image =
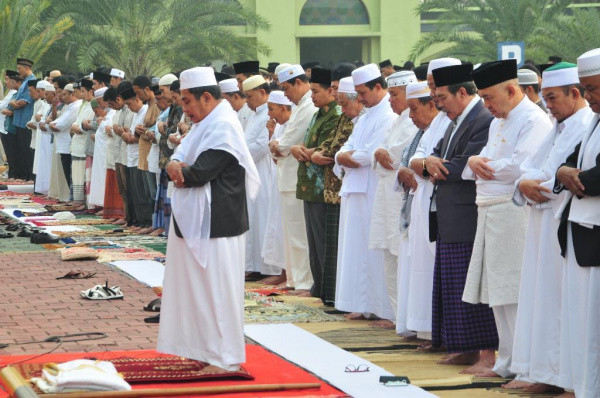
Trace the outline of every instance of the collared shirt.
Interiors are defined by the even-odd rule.
[[[78,113],[82,103],[82,100],[77,100],[69,104],[65,104],[57,118],[53,123],[59,131],[53,131],[56,151],[59,154],[69,154],[70,152],[71,138],[70,131],[72,124],[76,121]]]
[[[13,98],[17,91],[13,89],[11,89],[0,103],[0,111],[7,109],[8,109],[8,105]],[[5,127],[5,123],[6,117],[5,115],[0,113],[0,133],[5,134],[7,134],[7,131]]]
[[[16,127],[25,128],[27,124],[31,118],[33,113],[33,102],[30,96],[28,88],[28,81],[36,79],[35,75],[31,74],[22,83],[20,87],[14,100],[19,101],[24,101],[27,103],[25,106],[15,110],[13,117],[13,123]]]
[[[473,99],[469,103],[463,111],[457,118],[455,121],[455,124],[450,136],[448,142],[443,158],[445,159],[449,149],[454,135],[464,120],[475,106],[480,100],[480,97],[476,94]]]
[[[127,158],[127,167],[138,167],[139,161],[139,143],[126,144]],[[129,128],[131,133],[133,134],[135,130],[135,125],[142,124],[147,110],[148,109],[147,105],[143,105],[141,109],[137,113],[133,113],[133,117],[130,124],[125,126]]]
[[[133,119],[136,114],[126,105],[120,110],[122,111],[120,117],[116,120],[116,124],[121,127],[129,128],[131,125]],[[119,159],[115,162],[124,165],[128,165],[128,144],[120,137],[121,142],[120,149],[120,156],[116,159]]]

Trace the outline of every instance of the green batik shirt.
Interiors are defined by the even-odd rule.
[[[326,106],[318,110],[313,117],[306,132],[304,144],[309,149],[318,147],[333,133],[341,114],[341,109],[335,100]],[[324,202],[324,192],[325,178],[324,167],[317,164],[310,162],[299,162],[298,173],[297,191],[296,195],[298,199],[313,202]]]

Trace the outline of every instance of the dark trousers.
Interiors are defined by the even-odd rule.
[[[154,200],[156,195],[157,187],[156,173],[153,173],[149,171],[140,171],[142,175],[143,179],[144,198],[145,202],[143,210],[143,220],[144,226],[148,227],[152,226],[152,218],[154,211]]]
[[[309,258],[312,276],[314,282],[310,292],[313,297],[321,297],[323,268],[325,260],[325,233],[326,207],[326,203],[304,201],[304,212],[309,250]]]
[[[71,154],[60,154],[61,164],[62,164],[63,170],[67,183],[71,189],[72,186],[71,175],[71,170],[72,158]]]
[[[32,132],[27,128],[16,127],[16,144],[17,148],[16,153],[16,159],[15,159],[18,171],[16,178],[27,180],[33,179],[33,175],[32,171],[33,167],[33,150],[30,148],[32,136]]]
[[[136,167],[126,167],[127,175],[126,179],[127,183],[127,200],[131,218],[128,222],[128,226],[142,226],[140,222],[139,215],[139,211],[142,207],[138,207],[140,201],[139,196],[143,194],[143,189],[141,193],[138,188],[141,183],[141,177],[139,174],[139,169]]]
[[[9,168],[8,173],[8,178],[16,178],[15,173],[18,168],[15,163],[16,155],[15,150],[16,152],[16,135],[8,133],[6,134],[0,134],[0,138],[3,146]]]
[[[335,302],[338,246],[340,211],[340,204],[326,204],[326,220],[325,231],[326,235],[325,242],[325,257],[322,280],[322,292],[321,299],[326,306],[334,306]]]
[[[133,225],[129,223],[132,219],[131,214],[131,210],[129,207],[128,197],[127,190],[127,167],[124,165],[119,163],[115,163],[115,171],[118,191],[123,203],[124,207],[125,215],[125,219],[128,225]]]

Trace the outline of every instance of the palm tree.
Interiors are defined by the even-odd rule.
[[[256,57],[257,53],[268,53],[269,49],[250,37],[246,37],[238,33],[245,26],[252,29],[268,29],[268,23],[252,11],[231,0],[56,0],[51,16],[68,14],[75,20],[76,25],[60,44],[61,49],[43,62],[50,64],[62,64],[68,69],[86,72],[100,65],[114,66],[124,70],[128,76],[144,75],[158,75],[217,59],[229,62],[249,57]]]
[[[51,0],[0,0],[0,35],[2,42],[0,46],[0,73],[4,73],[7,68],[14,69],[17,57],[25,57],[37,62],[49,49],[74,24],[69,16],[61,16],[55,19],[45,21],[41,21],[40,15],[51,6]]]
[[[418,15],[427,12],[442,12],[441,17],[436,24],[436,28],[434,32],[422,35],[421,39],[414,45],[411,54],[411,59],[415,59],[433,47],[443,45],[443,49],[429,55],[432,58],[451,55],[476,62],[497,59],[497,42],[506,41],[523,41],[527,44],[526,51],[527,58],[539,59],[544,55],[539,48],[528,46],[535,34],[536,28],[542,24],[552,24],[556,17],[563,14],[572,1],[568,0],[424,0],[417,10]]]

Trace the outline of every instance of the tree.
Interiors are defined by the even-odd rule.
[[[72,19],[67,16],[41,21],[40,16],[52,4],[51,0],[0,0],[0,35],[2,42],[0,49],[0,74],[7,69],[16,69],[16,57],[25,57],[37,62],[49,49],[73,25]]]
[[[557,17],[563,14],[572,1],[568,0],[424,0],[417,10],[418,15],[425,12],[442,12],[441,17],[436,24],[436,30],[431,33],[424,34],[413,47],[411,54],[411,59],[415,59],[423,54],[433,46],[443,44],[445,48],[430,56],[433,58],[450,55],[476,62],[493,60],[497,58],[497,42],[504,41],[523,41],[527,44],[526,53],[527,58],[541,59],[545,54],[535,46],[529,46],[535,36],[536,28],[543,24],[552,24]]]
[[[60,44],[61,48],[43,62],[64,65],[72,70],[88,72],[100,65],[116,67],[125,71],[128,76],[145,75],[159,75],[217,59],[229,62],[245,58],[255,58],[258,52],[268,54],[268,48],[249,37],[244,37],[234,25],[246,25],[253,29],[268,29],[268,23],[253,12],[242,6],[236,1],[227,0],[56,0],[50,16],[69,15],[74,19],[76,25]]]

